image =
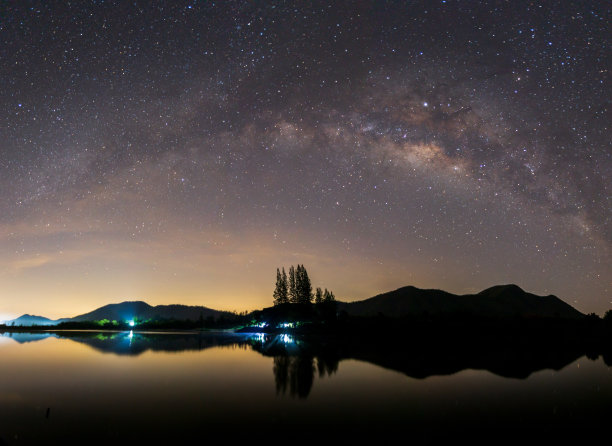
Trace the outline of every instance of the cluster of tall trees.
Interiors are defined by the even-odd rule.
[[[277,267],[276,285],[273,294],[274,304],[277,305],[288,303],[298,303],[303,304],[314,303],[330,302],[335,300],[334,294],[326,289],[323,292],[321,288],[316,288],[316,291],[313,295],[312,285],[306,269],[303,265],[298,264],[297,267],[290,266],[288,276],[283,266],[282,270]]]

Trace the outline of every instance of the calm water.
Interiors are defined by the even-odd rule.
[[[351,439],[387,443],[397,433],[419,445],[464,437],[473,441],[489,439],[498,443],[524,436],[558,440],[584,440],[606,430],[612,413],[612,370],[600,359],[577,358],[557,370],[535,370],[525,378],[506,378],[484,370],[465,369],[452,374],[418,378],[371,363],[302,347],[303,343],[288,336],[151,334],[125,333],[0,334],[0,444],[179,444],[183,440],[238,442],[318,441]]]

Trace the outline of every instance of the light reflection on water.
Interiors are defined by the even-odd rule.
[[[579,358],[558,371],[547,369],[534,371],[527,379],[506,378],[481,370],[464,370],[447,376],[435,375],[423,379],[330,352],[314,349],[288,334],[211,335],[205,336],[147,334],[132,332],[74,333],[61,337],[51,333],[31,335],[17,333],[0,337],[0,437],[8,444],[33,444],[49,440],[76,441],[95,433],[99,438],[116,443],[121,439],[133,438],[135,432],[156,439],[163,439],[171,434],[186,438],[205,429],[234,428],[273,430],[297,426],[328,427],[331,419],[335,426],[389,431],[410,429],[423,438],[433,435],[442,427],[449,432],[482,425],[508,427],[537,425],[559,427],[593,428],[606,416],[612,396],[612,374],[604,362]]]

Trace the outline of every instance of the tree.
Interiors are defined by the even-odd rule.
[[[280,304],[281,296],[281,288],[282,278],[279,267],[277,268],[275,288],[273,292],[273,299],[274,305],[276,305]]]
[[[282,271],[278,268],[277,269],[275,290],[273,291],[274,305],[278,305],[286,303],[293,303],[308,304],[312,303],[315,298],[312,285],[306,269],[303,264],[298,264],[295,268],[292,264],[289,269],[289,273],[288,278],[283,266]],[[316,303],[323,303],[327,294],[323,294],[321,288],[317,288]],[[333,300],[333,294],[331,294],[331,300]],[[328,293],[327,289],[325,292]]]
[[[335,297],[333,293],[333,292],[327,290],[327,288],[325,288],[323,299],[324,302],[333,302],[335,301]]]
[[[277,268],[276,281],[274,292],[273,291],[274,305],[284,304],[288,302],[287,289],[287,279],[286,274],[283,267],[282,275],[279,268]]]
[[[302,282],[303,278],[302,267],[299,263],[295,269],[295,279],[296,299],[296,303],[303,303],[302,290],[303,287]]]
[[[305,304],[311,303],[313,298],[312,287],[307,271],[303,265],[298,265],[298,272],[296,278],[296,286],[298,290],[298,302]],[[298,282],[297,277],[300,277]]]
[[[296,286],[296,274],[293,265],[289,267],[289,273],[288,294],[289,302],[293,303],[297,303],[298,301],[298,296]]]
[[[316,288],[315,299],[315,303],[318,304],[322,303],[323,301],[323,293],[321,288],[319,287]]]
[[[289,303],[288,290],[287,275],[285,271],[284,267],[282,268],[281,283],[281,303]]]

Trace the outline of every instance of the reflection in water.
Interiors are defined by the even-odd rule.
[[[313,358],[306,356],[274,356],[274,368],[273,368],[275,379],[277,394],[285,394],[289,384],[289,392],[292,397],[306,398],[309,394],[314,381],[314,371]]]
[[[250,341],[246,335],[222,332],[216,333],[205,333],[201,334],[184,332],[136,332],[132,330],[128,332],[96,331],[64,331],[31,333],[19,332],[9,332],[1,335],[22,343],[38,341],[51,337],[67,339],[84,344],[100,352],[121,355],[137,356],[147,351],[169,352],[192,351],[202,350],[214,347],[233,345],[247,345]]]
[[[20,343],[37,341],[50,337],[66,338],[89,346],[100,352],[136,356],[148,351],[161,351],[170,352],[196,350],[203,350],[214,347],[235,345],[249,347],[265,356],[273,356],[273,369],[277,394],[288,394],[292,397],[307,398],[313,385],[316,372],[319,378],[332,375],[338,370],[339,358],[314,343],[307,343],[289,334],[268,335],[263,333],[247,334],[223,333],[171,333],[137,332],[132,331],[126,332],[80,332],[6,333],[5,335]]]
[[[260,332],[251,336],[252,348],[267,356],[273,356],[273,370],[277,394],[286,394],[288,389],[290,397],[307,398],[314,383],[315,371],[318,370],[319,378],[333,374],[338,368],[338,360],[314,354],[317,350],[310,345],[287,334],[267,335]],[[315,370],[315,361],[318,366]]]
[[[381,342],[361,342],[350,339],[327,338],[323,339],[299,338],[286,334],[211,332],[199,333],[177,332],[85,332],[57,331],[48,332],[25,333],[19,332],[5,333],[4,336],[20,343],[39,341],[49,337],[64,338],[87,345],[100,352],[122,355],[136,356],[148,351],[164,352],[199,351],[214,347],[233,346],[249,348],[273,359],[273,369],[277,393],[305,398],[310,394],[316,372],[320,378],[335,374],[342,359],[356,359],[401,372],[408,376],[421,379],[434,375],[450,375],[466,369],[487,370],[500,376],[524,379],[536,371],[546,369],[560,370],[586,353],[578,349],[564,348],[543,350],[540,346],[519,345],[521,346],[501,345],[493,349],[470,345],[411,345],[409,350],[401,340]],[[611,364],[610,354],[603,353],[605,364]],[[590,354],[590,359],[597,359],[598,355]]]
[[[3,339],[9,338],[21,344],[25,343],[39,341],[51,337],[58,337],[56,334],[48,332],[29,333],[17,332],[9,332],[3,333],[1,335]]]
[[[317,359],[317,366],[319,377],[321,378],[325,376],[330,376],[337,372],[338,368],[339,360],[336,358],[327,357],[323,357],[319,356]]]
[[[437,444],[462,438],[471,441],[478,436],[489,444],[515,432],[520,439],[537,437],[544,444],[555,443],[549,438],[554,433],[567,445],[567,437],[585,442],[584,436],[607,427],[612,389],[611,372],[594,353],[566,367],[582,354],[566,346],[559,348],[507,344],[486,350],[479,346],[437,345],[386,339],[388,343],[370,342],[371,332],[362,338],[296,337],[289,335],[214,333],[160,333],[127,331],[123,332],[48,332],[6,334],[0,344],[0,441],[10,446],[21,444],[169,444],[201,443],[210,438],[225,438],[233,444],[237,434],[244,433],[245,443],[252,444],[282,438],[329,442],[327,427],[341,444],[361,442],[371,433],[375,444],[390,442],[395,435],[418,444]],[[494,371],[498,374],[522,378],[538,370],[565,368],[561,373],[538,373],[527,379],[505,379],[479,370],[428,379],[413,379],[369,365],[365,361],[417,378],[451,374],[466,368]],[[141,354],[148,351],[165,354]]]

